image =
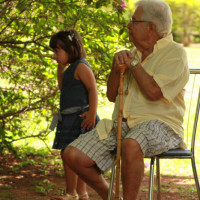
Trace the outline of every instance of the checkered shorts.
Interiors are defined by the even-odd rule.
[[[150,157],[167,151],[170,149],[178,148],[180,145],[182,139],[166,124],[158,120],[151,120],[139,124],[134,127],[130,129],[126,122],[122,122],[122,144],[124,139],[130,138],[136,140],[139,144],[142,150],[144,157]],[[117,122],[115,122],[112,129],[109,137],[103,140],[99,140],[99,137],[95,128],[89,132],[83,135],[80,135],[78,139],[75,140],[69,145],[77,148],[92,159],[103,173],[107,172],[110,168],[116,155],[112,152],[116,152],[117,140]]]

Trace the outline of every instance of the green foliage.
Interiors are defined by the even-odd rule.
[[[186,46],[189,46],[191,42],[193,42],[198,41],[199,37],[200,27],[199,29],[200,17],[200,1],[198,0],[192,0],[188,1],[184,0],[175,0],[177,1],[171,0],[167,0],[172,10],[174,24],[173,25],[173,30],[172,30],[176,40],[183,43],[185,47]]]
[[[105,86],[114,53],[121,48],[130,48],[126,27],[127,21],[133,13],[133,3],[137,0],[130,0],[125,2],[130,6],[124,9],[120,5],[122,0],[83,0],[79,1],[63,0],[44,0],[40,1],[30,0],[5,0],[0,2],[0,89],[0,152],[5,151],[7,148],[17,155],[14,143],[20,140],[24,141],[23,145],[28,146],[34,144],[38,147],[31,138],[37,138],[47,146],[46,140],[52,133],[48,128],[53,115],[54,115],[59,104],[59,92],[57,88],[56,73],[56,63],[52,59],[53,54],[49,46],[49,40],[52,35],[60,30],[74,28],[81,34],[87,53],[87,58],[94,72],[98,87],[99,92],[105,97],[105,91],[103,86]],[[176,39],[180,41],[189,41],[182,38],[191,38],[191,33],[198,41],[199,33],[199,16],[200,0],[195,0],[189,1],[183,0],[175,1],[167,0],[172,8],[174,20],[173,33]],[[103,98],[103,103],[109,104]]]
[[[185,0],[163,0],[168,3],[172,11],[173,18],[173,22],[172,31],[175,41],[180,42],[184,44],[184,46],[189,46],[190,44],[191,43],[200,41],[200,25],[199,27],[200,21],[200,0],[189,0],[191,1]],[[134,9],[134,3],[138,0],[129,0],[128,8],[129,8],[131,12],[129,13],[132,13]]]
[[[57,88],[56,71],[56,63],[52,61],[52,51],[49,47],[49,40],[52,35],[60,30],[74,28],[81,34],[88,55],[87,59],[91,65],[93,70],[99,87],[105,84],[110,68],[114,52],[121,46],[125,45],[127,41],[127,34],[123,31],[126,27],[123,15],[125,9],[119,6],[122,0],[116,0],[111,2],[108,0],[85,0],[79,1],[63,0],[57,1],[53,0],[49,1],[22,0],[18,1],[14,0],[0,2],[0,12],[1,16],[0,27],[0,115],[0,151],[7,149],[12,151],[16,154],[15,147],[13,146],[14,142],[22,139],[26,141],[24,145],[29,145],[31,141],[29,138],[39,138],[44,143],[50,132],[48,129],[53,114],[54,115],[59,102],[59,93]]]
[[[29,188],[29,189],[41,194],[46,195],[53,190],[54,190],[55,186],[55,184],[50,182],[48,179],[43,179],[45,180],[39,181],[34,183],[35,187],[33,188]]]

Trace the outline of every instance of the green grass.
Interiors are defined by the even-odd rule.
[[[114,103],[107,101],[109,100],[105,97],[99,101],[101,102],[99,103],[97,112],[101,119],[105,118],[110,119],[112,118],[112,114],[114,107]]]
[[[193,45],[195,46],[187,47],[185,49],[187,53],[188,57],[188,59],[189,67],[192,68],[200,68],[200,55],[199,57],[200,53],[200,45]]]

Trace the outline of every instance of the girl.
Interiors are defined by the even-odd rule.
[[[61,31],[51,37],[50,46],[54,52],[54,57],[58,64],[57,72],[58,84],[60,91],[61,89],[60,102],[60,110],[58,115],[58,121],[56,135],[54,140],[53,149],[61,149],[61,157],[63,161],[64,170],[66,178],[66,193],[67,193],[65,197],[56,197],[53,199],[72,200],[88,200],[89,198],[86,189],[86,184],[72,171],[65,164],[63,157],[63,152],[67,145],[70,143],[80,135],[88,131],[95,126],[99,119],[96,113],[97,109],[97,91],[95,77],[86,60],[86,54],[81,37],[80,36],[77,31],[72,29],[72,30]]]

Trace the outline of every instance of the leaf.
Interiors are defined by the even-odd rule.
[[[89,4],[93,3],[93,0],[86,0],[87,5],[91,5]]]
[[[119,31],[119,35],[122,35],[124,32],[124,28],[123,28]]]

